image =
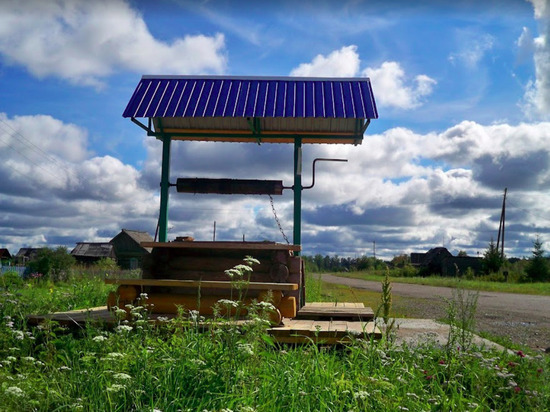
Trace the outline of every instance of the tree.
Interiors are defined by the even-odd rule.
[[[410,259],[409,255],[405,254],[401,254],[401,255],[394,256],[390,263],[395,267],[402,268],[406,266],[406,265],[410,263]]]
[[[484,254],[483,262],[483,266],[485,273],[489,274],[498,272],[502,266],[504,262],[504,260],[501,254],[494,243],[494,239],[491,239],[490,243],[487,249]]]
[[[44,248],[39,251],[36,258],[27,264],[31,272],[42,273],[46,277],[50,277],[58,279],[68,272],[69,269],[74,265],[75,261],[74,257],[68,252],[66,247],[61,246],[54,249],[48,248]]]
[[[457,255],[459,257],[467,257],[468,255],[466,251],[462,250],[460,250]]]
[[[530,260],[525,270],[527,275],[531,280],[536,281],[545,281],[550,280],[550,269],[548,265],[546,258],[544,256],[543,243],[538,235],[536,239],[533,243],[533,250],[532,252],[533,256]]]

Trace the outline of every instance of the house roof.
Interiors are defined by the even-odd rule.
[[[126,234],[140,246],[142,242],[153,242],[154,240],[147,232],[143,231],[139,231],[124,229],[122,229],[121,232],[112,239],[111,242],[119,236],[123,235],[121,234]],[[143,248],[149,252],[153,249],[149,248]]]
[[[17,258],[21,258],[24,257],[28,258],[32,258],[37,255],[37,253],[43,248],[20,248],[16,255]]]
[[[0,258],[7,259],[11,259],[12,257],[7,248],[0,248]]]
[[[71,255],[78,257],[85,257],[104,258],[113,257],[114,253],[113,245],[109,243],[80,242],[79,242],[76,246],[71,252]]]
[[[306,143],[360,143],[369,120],[379,118],[369,78],[326,78],[207,76],[142,76],[122,116],[129,117],[147,130],[150,135],[168,134],[174,139],[187,140],[252,142],[260,141],[281,143],[294,142],[297,134]],[[135,118],[149,118],[156,131],[139,123]]]

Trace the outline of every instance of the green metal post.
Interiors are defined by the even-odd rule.
[[[293,188],[294,194],[294,214],[293,237],[293,245],[301,245],[301,209],[302,187],[302,139],[297,137],[295,140],[294,151],[294,184]]]
[[[169,186],[170,168],[170,155],[171,137],[164,135],[160,138],[163,144],[162,161],[160,191],[160,197],[161,195],[160,204],[159,227],[159,242],[167,242],[168,213]]]

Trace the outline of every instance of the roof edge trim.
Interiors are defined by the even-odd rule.
[[[263,80],[270,81],[268,80],[287,81],[366,81],[370,82],[370,77],[300,77],[278,76],[236,76],[214,75],[142,75],[142,79],[194,79],[217,80]]]

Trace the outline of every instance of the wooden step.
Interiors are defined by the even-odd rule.
[[[311,302],[306,304],[297,312],[297,319],[324,320],[336,320],[359,321],[368,321],[374,319],[374,311],[369,307],[365,307],[363,303],[355,302]]]
[[[348,321],[335,321],[288,319],[284,319],[283,325],[271,328],[269,332],[278,343],[290,343],[295,344],[310,343],[331,345],[345,343],[359,338],[363,339],[367,339],[371,338],[378,339],[382,336],[378,327],[372,322]]]

